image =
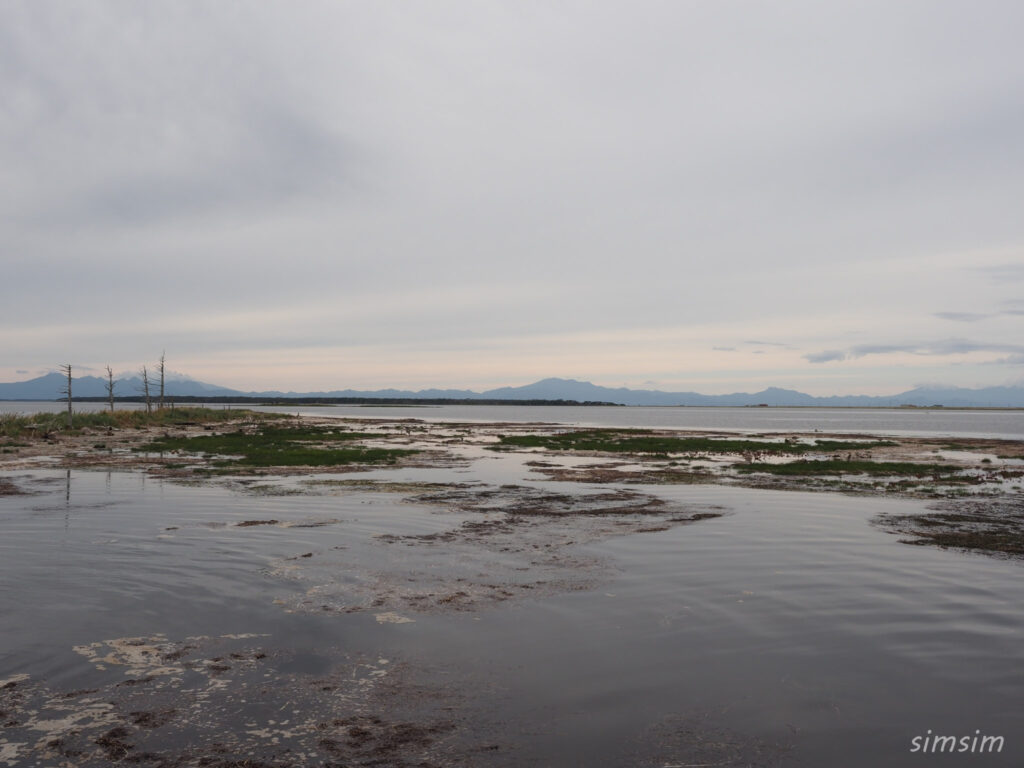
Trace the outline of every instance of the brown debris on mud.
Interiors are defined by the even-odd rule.
[[[565,467],[557,465],[531,463],[537,471],[551,480],[596,484],[618,483],[623,484],[660,485],[713,483],[718,479],[716,475],[706,470],[691,470],[675,468],[652,467],[639,469],[622,469],[600,465],[576,467]]]
[[[270,766],[274,768],[345,765],[436,766],[467,763],[457,755],[475,746],[456,715],[458,692],[413,681],[404,663],[388,658],[357,656],[336,648],[318,650],[330,670],[316,674],[282,672],[291,660],[292,652],[248,645],[253,636],[240,635],[170,641],[164,637],[116,639],[86,646],[97,654],[85,657],[99,670],[107,672],[105,683],[92,690],[62,692],[20,676],[0,688],[0,707],[4,720],[0,738],[0,765],[49,764],[91,768],[114,765],[137,765],[155,768]],[[146,685],[123,686],[116,672],[135,664],[128,670]],[[160,651],[151,659],[130,649],[144,647]],[[230,666],[214,663],[222,654],[233,662]],[[228,667],[219,675],[212,672],[216,666]]]
[[[907,515],[880,514],[873,522],[891,532],[900,535],[905,543],[979,552],[992,555],[1024,559],[1024,494],[1002,499],[965,499],[945,501],[932,505],[926,513]]]
[[[309,584],[304,594],[283,603],[288,611],[316,612],[373,612],[381,623],[404,623],[415,621],[408,614],[482,610],[511,600],[592,588],[615,573],[611,563],[581,549],[580,545],[621,535],[657,532],[725,514],[720,508],[679,504],[627,488],[589,493],[556,493],[525,485],[451,487],[407,497],[409,503],[427,504],[464,517],[457,525],[436,532],[415,534],[378,534],[374,540],[386,549],[371,556],[340,550],[325,551],[314,558],[288,558],[277,562],[270,573]]]
[[[22,489],[12,481],[4,478],[0,478],[0,496],[25,495],[27,492]]]
[[[513,485],[505,485],[497,487],[479,488],[459,488],[427,493],[412,497],[412,501],[437,504],[467,512],[492,513],[502,513],[509,517],[528,516],[547,516],[551,517],[653,514],[662,512],[667,503],[660,498],[629,490],[617,490],[599,493],[556,493],[527,486]]]

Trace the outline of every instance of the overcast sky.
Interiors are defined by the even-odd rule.
[[[607,384],[719,393],[782,386],[817,394],[888,394],[931,383],[976,387],[1024,382],[1024,5],[1020,1],[806,2],[438,2],[62,2],[5,0],[0,18],[0,381],[22,380],[70,361],[80,369],[136,370],[166,351],[168,367],[208,382],[243,389],[491,388],[560,375]]]

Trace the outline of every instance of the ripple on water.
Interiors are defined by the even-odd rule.
[[[471,732],[500,721],[499,736],[510,750],[474,753],[474,765],[561,763],[643,765],[686,763],[840,765],[854,753],[858,765],[911,765],[910,739],[925,732],[1017,734],[1024,713],[1024,587],[1019,563],[902,544],[869,522],[879,513],[908,514],[921,509],[919,502],[712,486],[661,486],[651,491],[678,503],[727,513],[696,524],[593,542],[575,550],[580,562],[612,564],[586,589],[518,603],[512,609],[425,615],[379,609],[367,615],[304,616],[284,613],[279,605],[305,594],[311,584],[272,575],[277,565],[330,557],[341,590],[364,584],[369,561],[381,573],[410,566],[444,568],[444,557],[463,550],[475,570],[515,563],[515,552],[491,556],[468,540],[456,548],[380,543],[379,534],[406,537],[447,531],[468,517],[401,501],[399,495],[355,490],[320,496],[258,495],[156,482],[138,474],[54,473],[36,496],[5,497],[0,524],[0,559],[5,577],[0,587],[0,679],[17,671],[56,688],[108,684],[71,649],[118,638],[164,638],[161,642],[238,633],[266,634],[267,659],[244,656],[260,673],[315,678],[338,666],[337,644],[367,652],[395,649],[462,682],[460,713]],[[526,478],[506,457],[488,460],[483,471],[500,480]],[[437,481],[444,473],[410,469],[403,474],[366,473],[410,483]],[[1009,740],[1005,755],[986,757],[986,765],[1019,765],[1022,745]],[[239,527],[246,520],[278,522]]]

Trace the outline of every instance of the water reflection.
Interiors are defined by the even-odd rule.
[[[661,487],[656,491],[668,500],[727,512],[716,520],[591,543],[575,552],[580,560],[615,566],[588,588],[487,609],[411,614],[412,623],[380,623],[368,612],[285,612],[330,581],[339,596],[370,583],[413,567],[454,574],[460,558],[478,557],[476,571],[531,564],[482,540],[458,546],[430,536],[458,528],[462,519],[388,495],[326,489],[323,495],[277,495],[147,481],[144,474],[59,470],[17,476],[38,495],[5,497],[0,521],[0,678],[23,672],[60,692],[96,688],[112,695],[124,671],[84,665],[77,647],[139,648],[116,639],[165,637],[166,646],[184,654],[192,636],[207,669],[243,686],[248,669],[262,690],[280,682],[281,697],[261,701],[259,712],[225,701],[264,724],[295,694],[294,680],[316,681],[358,655],[352,674],[376,680],[397,656],[431,683],[458,681],[460,727],[469,741],[484,733],[501,749],[472,752],[471,765],[579,764],[590,765],[912,765],[911,738],[926,733],[1000,732],[1008,739],[1003,754],[986,757],[986,765],[1018,765],[1023,757],[1016,736],[1024,711],[1024,589],[1018,563],[908,546],[868,524],[873,514],[913,512],[918,502],[706,486]],[[503,455],[475,458],[474,476],[495,485],[526,481],[520,457]],[[452,469],[377,470],[362,476],[408,482],[466,478]],[[426,697],[421,708],[450,718],[452,700]],[[63,527],[38,509],[63,510]],[[537,489],[583,490],[540,481]],[[260,635],[231,645],[221,637]],[[324,702],[299,697],[312,712]],[[531,558],[542,560],[543,541]]]

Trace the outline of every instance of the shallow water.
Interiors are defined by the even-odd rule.
[[[302,409],[303,415],[428,419],[432,421],[529,422],[547,422],[590,427],[671,428],[745,433],[788,432],[859,433],[898,436],[946,436],[950,437],[1024,439],[1024,410],[888,409],[851,408],[729,408],[725,407],[485,406],[433,406],[409,408],[389,408],[366,406],[332,406]],[[296,410],[267,406],[265,409],[291,413]]]
[[[262,411],[325,417],[369,418],[491,423],[496,422],[530,423],[544,422],[591,427],[666,428],[745,433],[788,432],[858,433],[897,436],[1024,439],[1024,409],[1006,410],[905,409],[787,407],[755,408],[729,407],[662,407],[437,405],[396,407],[347,405],[317,406],[256,406],[242,404],[237,406]],[[32,402],[0,401],[0,413],[60,412],[64,406],[58,402]],[[104,410],[104,403],[75,403],[75,411],[88,412]],[[118,404],[119,408],[141,408],[140,404]],[[214,408],[227,407],[215,403]]]
[[[494,750],[454,755],[446,765],[918,765],[929,759],[910,752],[913,737],[928,734],[1004,736],[1002,754],[945,756],[944,764],[1020,765],[1024,760],[1024,582],[1020,563],[906,545],[868,523],[875,514],[919,511],[918,502],[709,486],[658,487],[653,492],[682,504],[722,508],[725,516],[662,531],[615,537],[580,548],[605,566],[592,588],[447,613],[405,614],[406,624],[359,613],[296,611],[311,583],[282,576],[281,564],[299,563],[306,552],[333,556],[336,596],[362,588],[372,575],[423,566],[458,573],[461,563],[445,563],[445,550],[385,545],[376,536],[432,533],[453,528],[468,516],[382,493],[352,491],[328,496],[272,495],[158,481],[141,474],[52,470],[4,474],[35,494],[0,498],[0,680],[24,673],[58,691],[102,685],[111,675],[92,666],[73,647],[124,637],[266,634],[263,646],[283,651],[273,674],[319,675],[336,664],[338,652],[402,658],[424,681],[458,688],[459,724],[467,742],[494,742]],[[360,476],[398,481],[481,480],[579,492],[572,484],[534,481],[518,455],[465,452],[471,469],[380,470]],[[278,525],[237,526],[237,522],[278,520]]]
[[[214,487],[188,487],[148,478],[142,473],[110,473],[61,470],[3,474],[38,494],[0,498],[0,561],[4,578],[0,594],[0,612],[6,617],[0,632],[0,678],[9,672],[39,674],[73,687],[87,683],[73,678],[83,670],[72,646],[112,638],[163,633],[170,637],[209,634],[294,631],[295,617],[288,617],[272,603],[300,592],[299,586],[267,575],[275,560],[324,546],[325,527],[236,526],[247,520],[277,520],[309,525],[344,518],[330,525],[331,547],[364,542],[380,532],[428,532],[452,525],[433,512],[404,504],[399,512],[394,499],[380,494],[353,494],[341,510],[333,499],[249,496]]]

